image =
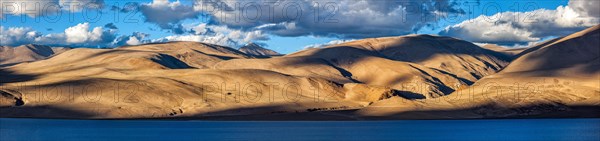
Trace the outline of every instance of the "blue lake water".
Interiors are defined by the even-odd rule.
[[[508,141],[534,140],[545,141],[593,141],[600,140],[600,119],[519,119],[497,120],[411,120],[389,121],[280,121],[273,122],[253,121],[170,121],[148,120],[68,120],[22,119],[0,118],[0,141],[36,141],[40,140],[63,141],[74,141],[87,140],[91,141],[110,140],[170,140],[179,141],[192,140],[196,141],[215,140],[332,140],[340,141],[345,140],[420,140],[427,141],[431,140],[456,141],[485,141],[489,140]]]

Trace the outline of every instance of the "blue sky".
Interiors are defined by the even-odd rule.
[[[312,1],[286,1],[272,7],[274,11],[284,11],[284,7],[288,12],[269,12],[270,3],[261,1],[233,0],[226,1],[218,7],[212,6],[202,7],[212,3],[187,0],[176,1],[146,0],[121,1],[111,0],[65,0],[73,3],[54,0],[29,0],[21,1],[3,0],[2,19],[1,45],[14,46],[24,44],[42,44],[79,47],[114,47],[122,45],[181,40],[198,41],[237,47],[250,42],[261,43],[269,48],[282,53],[289,53],[301,50],[310,45],[319,45],[338,40],[347,40],[386,36],[397,36],[415,33],[420,34],[437,34],[459,38],[478,43],[494,43],[510,46],[524,46],[554,37],[562,36],[598,24],[598,8],[588,4],[598,4],[596,0],[540,0],[536,1],[504,0],[499,2],[482,0],[439,0],[432,2],[427,0],[418,2],[406,1],[328,1],[324,0]],[[246,17],[237,21],[226,14],[246,13]],[[8,6],[24,6],[28,11],[20,9],[3,9]],[[35,3],[40,3],[40,7],[48,6],[39,11],[35,11]],[[248,6],[244,8],[225,9],[237,5]],[[319,14],[315,13],[314,3],[318,3]],[[76,3],[87,6],[83,8],[75,7]],[[494,19],[493,15],[508,15]],[[402,16],[396,15],[403,12],[410,13]],[[454,19],[447,15],[460,16]],[[81,35],[86,38],[80,38],[73,35]],[[273,13],[273,17],[263,16]]]

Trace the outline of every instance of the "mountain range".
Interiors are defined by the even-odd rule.
[[[599,25],[588,29],[526,48],[513,49],[492,45],[478,45],[456,38],[431,35],[413,35],[364,39],[318,48],[311,48],[284,55],[252,43],[239,49],[197,42],[172,42],[120,47],[113,49],[67,48],[30,45],[15,47],[0,47],[0,117],[66,118],[89,119],[135,119],[144,118],[242,120],[360,120],[383,119],[453,119],[554,117],[600,117],[600,62]]]

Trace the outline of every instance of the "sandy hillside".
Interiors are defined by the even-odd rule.
[[[0,46],[0,67],[13,65],[25,62],[30,62],[45,59],[53,55],[61,53],[70,49],[71,48],[59,47],[52,47],[41,45],[33,45],[25,45],[14,47]]]
[[[485,49],[468,42],[452,38],[427,35],[413,35],[407,36],[367,39],[321,48],[309,49],[277,58],[263,59],[237,59],[220,62],[214,67],[220,69],[236,69],[240,68],[269,70],[292,75],[317,77],[341,83],[361,83],[376,86],[389,87],[403,92],[411,98],[434,98],[448,94],[460,87],[470,85],[481,77],[496,73],[510,61],[510,57],[497,52]]]
[[[169,43],[150,44],[146,45],[134,46],[120,48],[120,50],[125,50],[142,51],[153,52],[162,54],[169,55],[183,62],[192,67],[202,69],[207,68],[211,68],[216,63],[226,60],[242,58],[255,58],[251,55],[249,55],[229,47],[222,46],[210,44],[206,44],[193,42],[171,42]]]
[[[483,44],[485,45],[481,45],[481,47],[487,49],[502,53],[506,55],[511,56],[515,58],[522,52],[530,48],[510,48],[501,46],[494,44]]]
[[[426,67],[440,70],[451,73],[468,80],[474,81],[481,77],[494,73],[505,65],[510,61],[509,57],[499,53],[482,48],[469,42],[453,38],[428,35],[411,35],[395,37],[375,38],[356,41],[319,49],[312,49],[288,55],[289,56],[300,56],[324,58],[337,62],[340,65],[351,65],[352,62],[341,62],[355,58],[359,59],[363,56],[373,56],[390,60],[418,64]]]
[[[278,56],[283,55],[275,51],[262,47],[260,45],[253,43],[251,43],[239,48],[239,51],[243,52],[247,54],[259,57]]]
[[[393,90],[382,88],[366,88],[358,87],[346,88],[341,84],[318,78],[289,75],[266,70],[246,69],[218,70],[200,68],[217,62],[234,58],[250,58],[250,56],[230,48],[206,44],[187,42],[176,42],[165,44],[157,44],[126,47],[115,49],[91,49],[83,48],[70,50],[48,59],[29,63],[20,64],[0,70],[0,77],[4,79],[0,82],[2,116],[13,117],[49,117],[72,118],[148,118],[215,115],[235,115],[251,113],[292,112],[304,112],[308,109],[354,109],[362,107],[369,102],[397,95]],[[380,96],[375,98],[354,96],[351,100],[346,100],[345,95],[346,91],[356,91],[353,95],[368,94],[362,89],[378,91]],[[227,110],[252,107],[263,107],[244,112]],[[368,95],[377,95],[369,91]],[[209,57],[212,60],[201,60]]]
[[[472,87],[455,92],[447,96],[432,100],[410,101],[398,99],[391,99],[380,101],[366,108],[360,110],[356,113],[364,115],[391,118],[470,118],[503,117],[548,115],[552,117],[596,117],[600,116],[598,108],[600,104],[600,54],[600,45],[598,40],[600,36],[600,25],[579,32],[535,46],[530,49],[497,74],[487,76],[475,83]]]

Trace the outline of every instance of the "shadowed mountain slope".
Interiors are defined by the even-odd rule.
[[[570,35],[543,43],[530,48],[524,52],[499,73],[485,77],[478,81],[472,86],[455,92],[450,95],[431,100],[409,101],[394,99],[383,100],[358,111],[358,114],[373,116],[390,117],[411,115],[416,113],[433,118],[488,118],[530,116],[551,113],[555,116],[561,113],[578,115],[562,115],[566,117],[597,117],[597,107],[600,107],[600,59],[600,45],[598,40],[600,36],[599,25]]]
[[[266,59],[237,59],[220,62],[214,66],[219,69],[234,69],[241,68],[269,70],[292,75],[317,77],[341,83],[363,83],[368,85],[389,87],[401,91],[420,94],[424,97],[431,98],[442,96],[448,94],[460,87],[472,84],[480,78],[495,73],[511,61],[509,56],[493,51],[485,49],[468,42],[452,38],[427,35],[412,35],[405,36],[368,39],[320,48],[308,49],[281,57]]]
[[[54,55],[59,54],[70,49],[71,48],[59,47],[52,47],[41,45],[37,45],[31,44],[29,45],[24,45],[16,47],[0,46],[0,67],[13,65],[25,62],[31,62],[45,59]]]
[[[272,50],[264,48],[259,45],[254,43],[249,43],[251,44],[247,44],[247,45],[240,48],[239,47],[239,51],[243,52],[247,54],[259,57],[279,56],[281,55],[283,55]]]

